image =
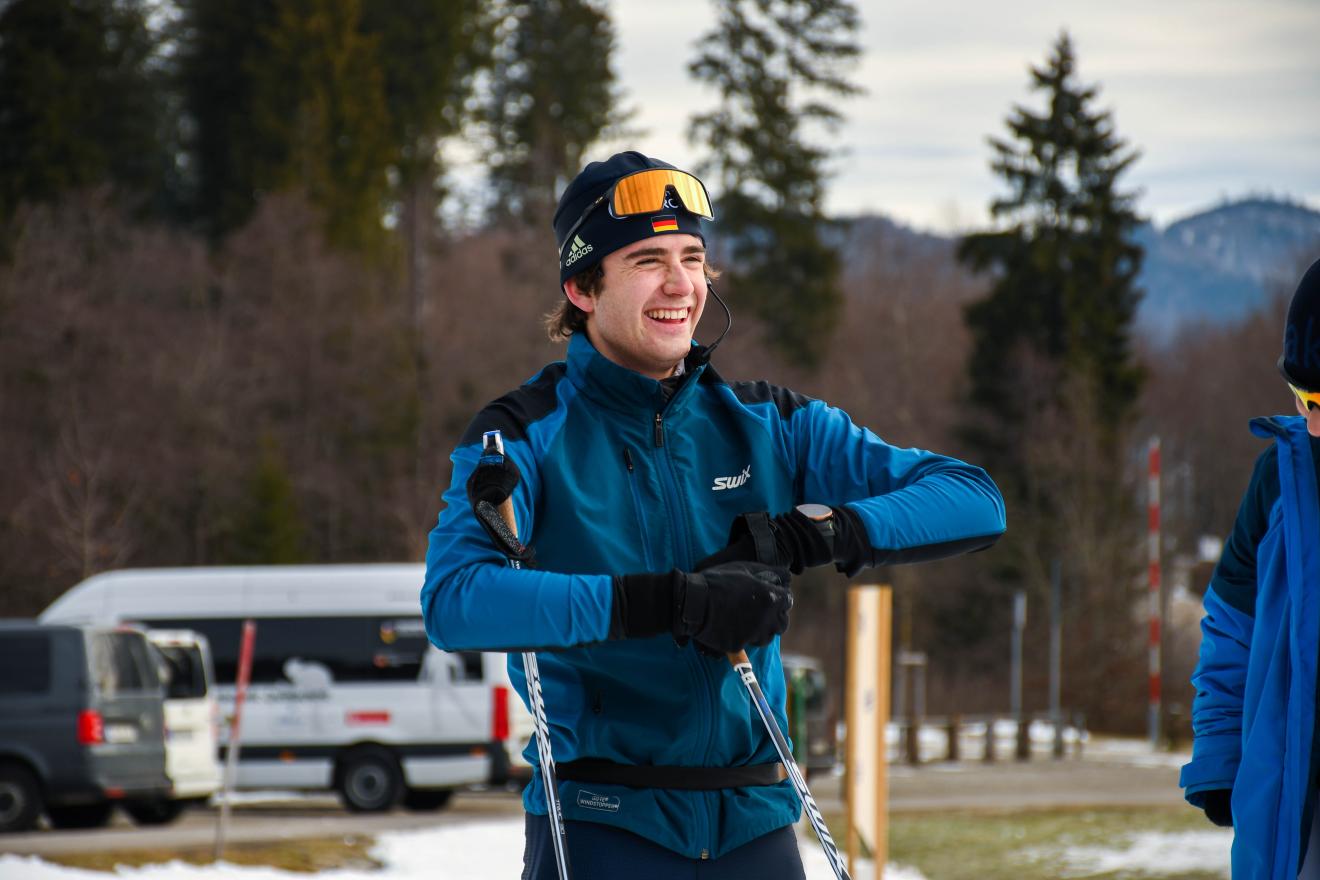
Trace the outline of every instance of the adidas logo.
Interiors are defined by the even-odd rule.
[[[736,488],[741,486],[747,482],[750,478],[750,464],[738,475],[734,476],[718,477],[714,479],[712,491],[718,491]]]
[[[593,246],[584,242],[579,235],[574,235],[568,255],[565,261],[565,267],[571,266],[579,259],[589,254],[593,251]]]

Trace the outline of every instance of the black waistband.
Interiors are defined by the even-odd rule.
[[[773,785],[788,778],[783,765],[776,763],[730,767],[666,766],[656,765],[624,765],[601,759],[581,759],[554,765],[559,780],[600,784],[614,784],[632,787],[690,790],[714,790],[739,787]]]

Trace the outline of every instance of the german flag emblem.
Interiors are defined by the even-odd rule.
[[[675,215],[662,215],[651,218],[653,233],[670,232],[676,232],[680,229]]]

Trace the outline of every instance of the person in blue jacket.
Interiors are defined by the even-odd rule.
[[[1317,260],[1303,276],[1288,310],[1279,368],[1300,415],[1254,419],[1250,427],[1255,435],[1274,441],[1258,458],[1231,534],[1205,594],[1199,664],[1193,676],[1193,756],[1180,775],[1186,799],[1217,825],[1233,827],[1232,876],[1237,880],[1320,879],[1320,819],[1317,815],[1317,659],[1320,652],[1320,525],[1315,461],[1320,453],[1320,264]]]
[[[790,573],[828,563],[851,575],[867,566],[927,560],[988,547],[1006,528],[1002,496],[983,470],[932,452],[892,447],[838,409],[766,382],[726,382],[709,362],[711,350],[692,340],[711,287],[705,244],[713,210],[698,178],[634,151],[588,164],[563,192],[554,219],[564,300],[550,321],[552,336],[568,339],[567,357],[480,411],[452,454],[453,478],[430,541],[421,604],[429,638],[441,649],[537,650],[570,855],[576,877],[803,877],[793,829],[801,807],[747,694],[724,654],[746,648],[781,729],[787,720],[779,644],[791,608]],[[511,496],[520,538],[535,551],[535,567],[512,569],[472,514],[464,488],[480,457],[483,432],[499,429],[521,477]],[[527,833],[524,878],[553,877],[555,867],[535,747],[527,747],[535,776],[523,793]],[[527,702],[522,663],[509,662],[509,677]]]

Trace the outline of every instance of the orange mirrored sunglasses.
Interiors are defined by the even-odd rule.
[[[617,180],[605,193],[588,205],[564,237],[559,248],[561,261],[564,249],[595,209],[608,202],[610,214],[616,219],[680,208],[707,220],[713,220],[713,209],[704,184],[692,174],[675,169],[655,168],[638,171]],[[674,204],[670,191],[682,204]]]

